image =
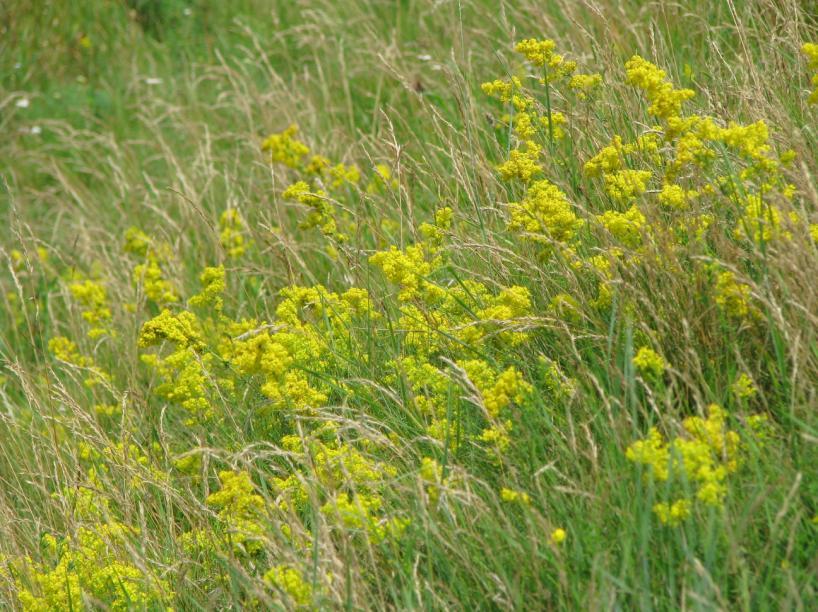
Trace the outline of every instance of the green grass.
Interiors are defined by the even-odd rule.
[[[295,606],[293,597],[262,580],[269,568],[283,563],[296,568],[315,594],[307,607],[361,609],[813,609],[818,601],[818,334],[815,244],[804,229],[818,220],[818,111],[807,105],[811,74],[799,47],[818,38],[818,19],[811,3],[749,0],[671,2],[387,1],[141,0],[31,3],[11,0],[0,5],[0,329],[0,608],[22,609],[27,591],[42,595],[30,567],[54,568],[68,550],[82,550],[82,529],[99,534],[110,558],[137,569],[148,585],[163,580],[164,601],[132,602],[130,607],[193,609]],[[639,262],[617,268],[612,306],[595,308],[598,280],[507,230],[508,203],[521,200],[526,188],[501,181],[496,169],[516,142],[508,129],[494,129],[503,108],[480,91],[481,83],[525,70],[512,45],[527,37],[550,38],[585,71],[601,71],[605,84],[592,104],[572,106],[557,87],[549,101],[569,116],[571,138],[545,146],[544,175],[561,188],[586,224],[578,233],[577,252],[584,262],[616,246],[593,219],[616,205],[582,167],[615,133],[630,141],[655,124],[641,93],[625,83],[624,62],[636,52],[664,69],[676,85],[697,91],[685,110],[743,124],[766,121],[773,152],[794,149],[798,158],[783,174],[797,192],[781,211],[798,213],[790,239],[746,246],[732,236],[743,211],[719,199],[706,247],[652,241]],[[175,313],[199,290],[203,267],[225,265],[224,316],[274,323],[284,287],[321,285],[339,294],[355,286],[368,290],[377,316],[337,320],[339,305],[313,304],[303,314],[322,341],[324,354],[297,367],[328,399],[307,411],[273,409],[261,375],[244,372],[218,351],[229,333],[212,309],[193,307],[207,335],[214,419],[188,423],[186,410],[162,395],[158,374],[140,360],[139,329],[162,310],[133,279],[139,258],[123,252],[124,234],[131,226],[172,247],[163,271],[181,295]],[[421,397],[398,362],[413,353],[395,287],[368,258],[392,245],[403,249],[424,239],[419,227],[444,206],[454,209],[454,224],[445,239],[445,263],[429,278],[454,293],[466,320],[506,287],[524,286],[533,300],[527,316],[499,323],[494,332],[526,331],[528,340],[516,346],[492,336],[466,346],[448,329],[448,347],[428,359],[449,381],[443,411],[447,436],[430,435]],[[654,426],[670,437],[713,402],[725,407],[744,442],[741,468],[729,477],[724,508],[699,506],[680,527],[662,526],[652,509],[669,487],[626,457],[627,447]],[[401,186],[375,195],[353,188],[338,196],[336,209],[350,236],[343,245],[302,225],[306,209],[282,198],[283,189],[302,177],[260,153],[262,139],[295,123],[313,152],[361,169],[364,188],[376,163],[388,165]],[[292,452],[282,437],[309,435],[330,421],[344,449],[354,448],[381,470],[379,517],[408,520],[401,534],[376,543],[320,509],[329,495],[365,491],[349,458],[333,485],[317,476],[315,452]],[[464,359],[481,359],[498,372],[514,365],[533,389],[514,409],[511,445],[498,459],[474,438],[484,424],[481,394],[461,367]],[[247,471],[264,503],[259,550],[243,554],[231,545],[220,509],[207,501],[222,470]],[[116,334],[93,338],[68,287],[73,273],[104,284]],[[710,264],[734,271],[750,290],[757,318],[733,319],[715,302]],[[58,361],[47,346],[56,335],[70,337],[112,380],[88,389],[88,370]],[[240,210],[251,245],[241,258],[229,258],[220,244],[219,216],[229,207]],[[105,609],[130,583],[120,575],[106,595],[86,583],[72,609]],[[633,355],[647,344],[670,363],[666,374],[653,382],[634,369]],[[282,506],[280,478],[303,478],[309,498],[298,510]],[[437,460],[445,482],[436,501],[422,474],[422,458]],[[577,323],[548,306],[562,292],[580,304]],[[559,394],[541,355],[556,362],[574,391]],[[741,372],[751,376],[759,393],[742,400],[730,388]],[[215,547],[191,552],[182,542],[193,529],[208,535]],[[103,513],[82,513],[79,491],[90,491],[107,505]],[[763,442],[749,433],[748,416],[766,414],[770,432]],[[741,161],[720,151],[717,172],[736,177]],[[501,488],[528,492],[531,505],[503,502]],[[182,472],[174,461],[191,454],[202,458],[193,474]],[[120,539],[104,532],[112,521],[140,531]],[[664,219],[648,193],[643,200],[651,224]],[[95,414],[99,402],[124,407],[113,418]],[[116,446],[133,444],[146,459],[144,465]],[[569,534],[561,545],[549,539],[558,526]],[[439,313],[421,306],[420,326]],[[476,296],[472,280],[484,284],[487,296]],[[48,535],[61,543],[50,553]]]

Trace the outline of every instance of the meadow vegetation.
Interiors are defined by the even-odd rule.
[[[0,493],[0,608],[17,610],[146,609],[814,609],[818,602],[818,140],[818,16],[811,1],[335,0],[98,0],[63,2],[9,0],[0,5]]]

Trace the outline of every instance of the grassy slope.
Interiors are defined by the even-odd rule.
[[[637,51],[666,69],[677,83],[698,90],[694,106],[724,119],[767,120],[777,142],[800,155],[791,177],[814,216],[816,196],[816,114],[805,106],[808,76],[797,48],[818,36],[806,2],[479,2],[377,2],[143,2],[135,12],[119,1],[45,3],[34,12],[26,2],[6,2],[0,10],[0,105],[2,189],[0,238],[4,251],[46,246],[59,269],[101,265],[110,276],[109,293],[114,301],[130,299],[130,268],[120,251],[122,233],[133,224],[170,241],[179,257],[175,279],[192,294],[200,268],[220,260],[216,220],[225,206],[238,206],[248,220],[258,249],[237,270],[229,307],[236,316],[271,317],[278,289],[289,284],[323,283],[334,290],[357,284],[383,296],[389,291],[361,255],[338,264],[325,256],[321,237],[297,230],[298,213],[278,200],[283,178],[272,173],[257,150],[261,137],[295,122],[315,151],[362,166],[384,161],[400,169],[402,191],[373,209],[354,211],[373,236],[382,216],[399,223],[392,240],[403,247],[440,203],[455,207],[457,219],[452,274],[529,287],[539,307],[573,282],[538,264],[504,231],[499,203],[510,199],[492,167],[505,155],[485,116],[495,110],[479,91],[479,83],[515,71],[509,50],[515,39],[546,35],[611,83],[601,103],[582,126],[583,153],[605,145],[612,134],[638,134],[639,97],[623,83],[623,61]],[[696,290],[666,276],[633,280],[638,317],[595,318],[580,335],[553,323],[520,358],[532,372],[537,351],[557,359],[584,390],[578,401],[533,416],[501,478],[489,466],[471,465],[470,494],[455,518],[435,515],[422,505],[410,476],[397,483],[395,505],[413,516],[414,527],[386,557],[391,574],[371,572],[382,566],[338,548],[331,553],[357,577],[332,595],[334,604],[436,607],[551,605],[649,607],[808,607],[816,602],[816,538],[807,521],[818,512],[818,425],[813,387],[818,373],[814,253],[802,244],[755,278],[768,318],[765,335],[748,339],[716,321],[683,321],[697,302]],[[56,333],[81,338],[82,323],[55,277],[33,271],[20,282],[28,318],[15,326],[12,305],[0,303],[0,353],[6,366],[0,439],[0,537],[8,554],[37,550],[41,533],[65,528],[67,513],[49,494],[71,481],[77,456],[48,436],[31,439],[14,416],[18,406],[32,407],[45,426],[58,411],[80,411],[71,383],[55,378],[44,343]],[[727,403],[729,382],[746,369],[764,384],[755,409],[771,413],[777,425],[775,445],[751,456],[740,488],[730,494],[727,520],[714,512],[681,529],[662,529],[651,519],[651,503],[623,449],[659,414],[682,414],[713,401]],[[145,521],[147,550],[172,547],[171,526],[201,512],[202,488],[139,499],[120,484],[116,497],[128,514]],[[129,351],[109,358],[140,408],[121,428],[101,433],[76,415],[69,429],[77,436],[141,439],[142,444],[185,435],[157,427],[133,343]],[[656,334],[674,370],[668,393],[646,394],[629,364],[638,334]],[[261,436],[249,424],[212,431],[200,444],[214,447],[214,461],[251,465]],[[598,212],[600,200],[585,198],[576,176],[583,161],[565,152],[559,183],[579,205]],[[502,481],[531,491],[541,511],[529,514],[501,505],[495,492]],[[373,393],[371,416],[386,427],[406,430],[401,402]],[[175,585],[181,606],[207,605],[207,594],[188,576]],[[556,557],[544,541],[552,527],[565,525],[571,536]],[[117,314],[121,336],[135,338],[140,321]],[[361,364],[355,375],[382,386],[384,373]],[[401,449],[402,472],[410,475],[419,450]],[[383,363],[394,355],[395,346],[378,346],[373,361]],[[364,252],[381,245],[361,239]],[[31,100],[27,109],[14,105],[23,96]],[[3,289],[15,291],[5,275]]]

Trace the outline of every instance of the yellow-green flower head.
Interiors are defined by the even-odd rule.
[[[380,163],[375,165],[375,171],[366,188],[367,193],[372,194],[377,194],[387,190],[397,190],[399,186],[398,178],[393,178],[391,169],[388,165]]]
[[[758,391],[753,382],[752,378],[747,373],[741,373],[730,388],[732,392],[738,399],[751,399],[757,395]]]
[[[80,307],[83,317],[91,326],[88,332],[88,336],[93,339],[111,333],[110,324],[112,315],[108,303],[107,292],[104,284],[88,279],[70,283],[69,291]]]
[[[737,150],[740,154],[749,159],[757,160],[766,158],[770,151],[768,127],[762,119],[752,124],[744,126],[731,121],[728,126],[720,131],[720,138],[726,145]]]
[[[548,39],[539,40],[534,38],[521,40],[515,45],[515,51],[525,56],[527,60],[535,66],[544,66],[553,56],[553,52],[556,47],[556,43],[552,40]]]
[[[652,175],[651,171],[626,169],[604,175],[605,189],[607,194],[613,199],[626,204],[633,202],[637,197],[646,191],[648,182]]]
[[[714,290],[716,303],[728,316],[738,319],[743,319],[755,311],[751,303],[751,290],[750,286],[737,280],[735,274],[731,271],[724,271],[717,276]]]
[[[125,542],[117,542],[115,551],[109,544],[113,527],[101,525],[91,529],[83,527],[79,529],[74,539],[75,543],[71,548],[65,548],[54,568],[45,564],[31,564],[28,573],[34,587],[30,589],[30,584],[20,584],[16,595],[23,610],[42,611],[78,609],[80,602],[93,601],[111,610],[148,609],[161,609],[173,597],[167,583],[126,561],[119,559],[126,556]]]
[[[782,227],[782,213],[775,205],[766,201],[760,194],[749,194],[744,201],[744,213],[734,233],[737,238],[745,237],[757,244],[769,242],[776,239],[789,239],[792,235]]]
[[[553,530],[550,536],[550,539],[553,544],[558,545],[562,544],[567,538],[567,532],[562,528],[558,528]]]
[[[680,115],[681,107],[684,102],[694,97],[695,93],[689,89],[675,89],[670,81],[666,80],[666,73],[653,64],[635,54],[626,64],[627,82],[644,91],[650,103],[648,113],[664,120]]]
[[[674,183],[665,183],[662,189],[658,195],[658,200],[663,206],[680,211],[683,211],[689,208],[689,203],[700,195],[694,190],[686,190]]]
[[[305,168],[305,172],[308,174],[318,176],[322,176],[327,172],[331,165],[330,160],[322,155],[312,155],[308,163]]]
[[[513,202],[509,204],[510,218],[508,222],[508,230],[522,232],[524,237],[534,241],[545,242],[570,242],[584,223],[575,213],[565,194],[555,185],[546,179],[533,182],[521,202]]]
[[[220,232],[219,237],[220,244],[230,258],[237,258],[242,256],[246,249],[247,244],[244,236],[245,230],[245,224],[238,210],[234,208],[230,208],[223,211],[219,221]]]
[[[520,148],[514,149],[510,151],[508,160],[497,167],[503,180],[508,181],[516,179],[526,183],[530,182],[534,176],[542,172],[542,168],[540,164],[540,156],[542,148],[535,142],[530,140],[525,142],[524,149]]]
[[[577,96],[581,100],[586,100],[602,83],[602,76],[598,73],[591,74],[576,74],[572,76],[568,83],[568,87],[575,91]]]
[[[209,495],[206,500],[207,504],[217,509],[219,518],[227,529],[234,549],[238,553],[254,554],[262,550],[264,534],[266,530],[262,519],[265,508],[264,499],[255,492],[255,487],[247,471],[236,472],[227,470],[219,473],[220,490]]]
[[[523,505],[530,505],[530,496],[525,492],[515,490],[503,487],[500,492],[501,500],[508,503],[515,503]]]
[[[125,234],[125,241],[122,249],[127,253],[131,253],[140,257],[146,257],[152,245],[152,241],[150,237],[137,227],[130,227]]]
[[[303,158],[309,154],[309,148],[302,142],[294,138],[298,131],[297,125],[293,124],[283,131],[279,133],[272,134],[263,141],[261,146],[262,150],[269,152],[271,163],[279,163],[295,169],[301,168],[302,164]]]
[[[223,303],[222,296],[226,288],[225,271],[223,266],[216,267],[206,267],[200,276],[200,280],[202,287],[202,291],[198,294],[191,297],[189,301],[191,306],[212,306],[216,311],[220,311]]]
[[[545,72],[540,82],[552,81],[569,75],[576,70],[576,63],[565,59],[562,55],[555,54],[554,50],[556,46],[553,40],[547,39],[540,40],[534,39],[525,39],[516,44],[515,51],[524,56],[533,66],[545,68]]]
[[[346,184],[355,185],[360,181],[360,172],[356,166],[345,166],[342,162],[329,168],[328,172],[329,176],[332,179],[331,186],[334,190]]]
[[[592,158],[585,163],[584,168],[585,174],[590,177],[599,177],[616,172],[622,168],[623,164],[624,145],[620,136],[615,135],[610,144],[604,147]]]
[[[187,311],[183,311],[175,315],[169,309],[164,309],[161,313],[144,324],[139,336],[139,346],[146,347],[160,344],[164,341],[169,341],[181,347],[191,347],[200,351],[204,346],[199,321],[193,313]]]
[[[264,576],[264,580],[269,584],[275,587],[287,595],[291,602],[300,608],[305,608],[310,606],[313,600],[313,596],[312,581],[305,579],[299,570],[287,565],[275,565]]]
[[[301,224],[302,228],[309,229],[317,226],[324,235],[333,236],[340,239],[342,235],[337,232],[337,225],[334,215],[334,208],[328,195],[324,190],[311,188],[309,184],[304,181],[299,181],[286,188],[282,194],[283,198],[294,200],[310,208],[310,212]]]
[[[133,280],[136,285],[141,286],[147,298],[160,305],[177,302],[179,298],[171,282],[166,279],[160,264],[160,258],[155,254],[153,250],[149,250],[147,256],[146,261],[135,266],[133,272]]]
[[[690,515],[694,500],[710,506],[722,507],[727,491],[728,477],[739,469],[742,459],[740,452],[745,445],[740,434],[727,428],[727,414],[719,405],[709,406],[707,419],[699,416],[686,418],[683,422],[684,433],[668,441],[654,428],[650,429],[647,437],[630,445],[626,451],[626,457],[631,461],[649,466],[653,478],[660,482],[669,482],[662,488],[676,499],[672,502],[659,502],[652,508],[661,522],[671,525],[679,524]],[[747,437],[761,437],[760,431],[751,427]],[[694,498],[688,497],[686,492],[688,483],[695,491]]]
[[[68,338],[63,336],[57,336],[50,339],[48,345],[49,350],[57,359],[66,363],[83,367],[90,365],[93,361],[81,355],[76,344]]]
[[[653,510],[662,523],[671,526],[677,526],[686,520],[690,516],[692,505],[691,501],[687,499],[681,499],[669,504],[664,502],[660,502],[654,505]]]
[[[633,364],[640,373],[659,379],[664,373],[666,368],[666,363],[663,357],[648,347],[641,347],[633,359]]]
[[[512,101],[513,93],[522,89],[522,82],[518,77],[514,76],[509,80],[497,80],[490,82],[483,83],[481,86],[482,91],[489,96],[497,99],[504,103],[508,103]]]
[[[432,264],[427,261],[422,246],[418,245],[412,245],[401,251],[392,245],[389,250],[376,253],[370,257],[370,262],[381,269],[388,280],[401,288],[399,295],[399,301],[409,301],[419,296],[419,291],[425,282],[425,278],[432,272]]]
[[[615,211],[607,211],[602,215],[597,216],[597,218],[604,228],[615,238],[624,245],[633,249],[638,248],[642,243],[643,234],[646,228],[646,220],[644,216],[634,203],[627,212],[623,213]]]

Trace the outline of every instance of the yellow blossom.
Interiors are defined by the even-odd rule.
[[[635,54],[631,59],[626,62],[627,81],[645,92],[650,104],[648,113],[665,120],[679,115],[682,103],[694,97],[695,93],[689,89],[676,90],[666,78],[666,72]]]
[[[261,147],[263,151],[269,152],[271,162],[283,164],[292,168],[299,168],[304,157],[309,154],[309,148],[302,142],[294,138],[298,131],[298,127],[293,124],[282,132],[269,135],[262,143]]]
[[[567,532],[562,528],[555,528],[550,535],[550,539],[553,544],[558,545],[562,544],[566,540],[567,536]]]
[[[659,378],[664,374],[666,367],[666,363],[663,357],[648,347],[641,347],[637,353],[633,358],[633,363],[642,375],[649,375],[655,378]]]

